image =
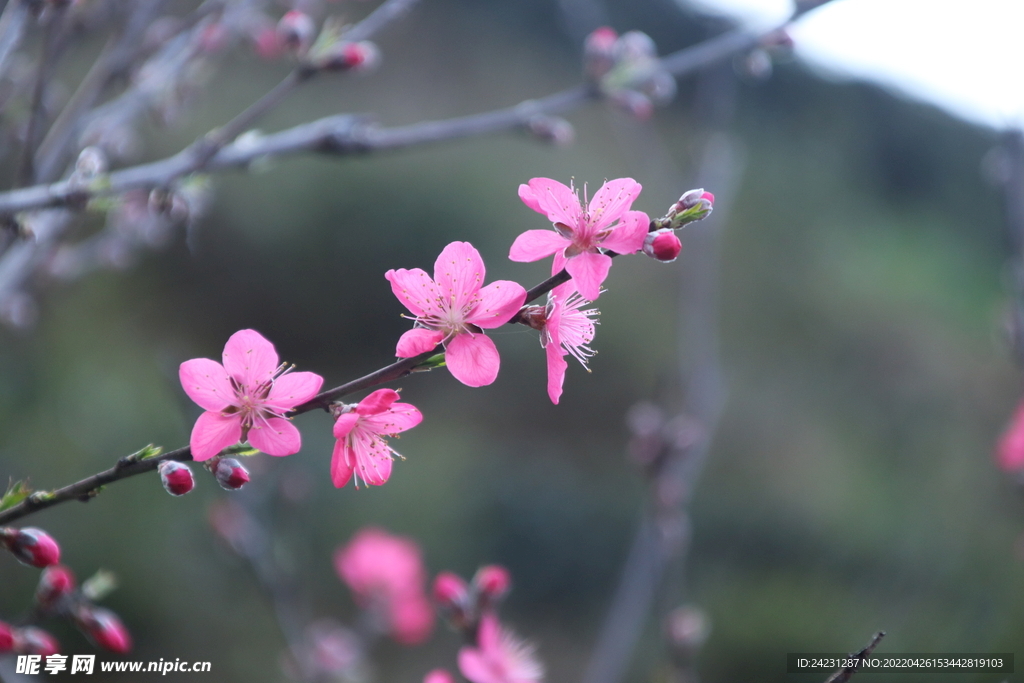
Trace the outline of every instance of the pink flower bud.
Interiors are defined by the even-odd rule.
[[[615,91],[609,95],[609,100],[623,111],[640,121],[645,121],[650,119],[653,114],[654,106],[650,98],[640,92],[623,89]]]
[[[452,674],[446,670],[442,669],[436,669],[427,673],[423,679],[423,683],[455,683],[455,680]]]
[[[455,612],[463,610],[466,606],[468,595],[468,586],[462,578],[452,572],[441,572],[435,579],[433,586],[433,596],[437,604],[442,610]]]
[[[179,496],[189,493],[194,487],[194,480],[192,471],[187,465],[173,460],[167,460],[160,463],[158,467],[158,471],[160,475],[162,484],[167,492],[174,496]]]
[[[27,627],[14,630],[14,650],[20,654],[31,655],[50,656],[59,652],[60,646],[57,640],[47,632],[35,627]]]
[[[12,651],[14,648],[15,642],[14,633],[11,627],[4,622],[0,622],[0,654]]]
[[[132,650],[132,641],[129,632],[116,614],[109,610],[88,605],[81,608],[74,614],[73,619],[77,627],[99,647],[112,652],[122,654]]]
[[[347,70],[363,72],[376,68],[380,61],[380,52],[374,43],[367,41],[359,42],[340,42],[333,46],[323,63],[322,68],[333,70]]]
[[[507,593],[511,586],[511,577],[507,569],[499,565],[489,565],[479,568],[473,579],[473,583],[481,595],[486,598],[489,604],[499,600]]]
[[[715,198],[713,194],[704,190],[703,188],[689,190],[678,199],[677,206],[682,210],[686,210],[691,209],[699,205],[703,208],[712,209]]]
[[[281,55],[284,49],[281,39],[276,28],[268,26],[258,31],[254,37],[254,49],[259,57],[270,60],[275,59]]]
[[[674,230],[667,228],[648,233],[645,239],[644,245],[642,249],[645,254],[653,258],[662,262],[671,262],[675,260],[681,251],[682,246],[680,240],[675,234]]]
[[[218,458],[214,472],[215,477],[219,485],[226,490],[237,490],[250,481],[250,476],[248,470],[237,460],[233,458]]]
[[[21,562],[27,565],[41,568],[56,564],[60,558],[60,548],[54,539],[38,528],[27,527],[22,529],[6,528],[0,529],[0,543],[6,548]]]
[[[70,569],[62,565],[56,564],[48,567],[41,573],[35,596],[37,604],[45,608],[51,607],[61,598],[69,594],[75,589],[76,583],[74,576]]]
[[[615,45],[619,35],[609,27],[600,27],[587,36],[584,43],[584,65],[586,75],[593,80],[597,81],[613,68],[615,61]]]
[[[277,32],[280,42],[287,50],[301,54],[307,51],[313,40],[316,30],[316,26],[312,18],[306,13],[296,10],[290,10],[282,17],[277,26]]]

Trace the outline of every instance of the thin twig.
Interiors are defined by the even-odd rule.
[[[42,44],[34,81],[29,116],[24,139],[19,174],[19,185],[27,185],[35,181],[35,171],[34,160],[36,141],[39,129],[45,116],[44,96],[47,88],[51,68],[55,60],[54,45],[56,35],[66,11],[66,7],[54,5],[46,16]]]
[[[886,634],[882,631],[878,631],[872,638],[868,645],[864,648],[855,653],[850,653],[849,658],[855,660],[855,664],[841,669],[828,678],[824,683],[846,683],[861,668],[861,664],[864,659],[871,655]]]

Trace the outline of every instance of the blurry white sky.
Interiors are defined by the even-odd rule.
[[[1024,126],[1024,0],[974,0],[968,4],[958,0],[833,0],[828,4],[804,16],[791,31],[799,56],[810,65],[831,74],[870,80],[936,104],[965,119],[999,128]],[[785,20],[792,8],[791,0],[686,0],[699,9],[726,14],[755,29],[769,28]]]

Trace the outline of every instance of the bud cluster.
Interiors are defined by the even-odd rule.
[[[233,491],[241,488],[250,481],[250,473],[236,458],[224,457],[217,455],[203,462],[203,467],[213,475],[218,483],[224,490]],[[194,475],[187,464],[173,460],[165,460],[157,467],[162,484],[167,492],[173,496],[182,496],[192,491],[195,485]]]
[[[469,632],[475,630],[480,619],[484,614],[494,612],[511,588],[511,576],[507,569],[499,565],[487,565],[479,568],[469,584],[458,575],[451,572],[441,572],[435,579],[433,586],[433,597],[440,612],[456,630]]]
[[[620,36],[610,27],[602,27],[592,32],[584,42],[584,70],[586,76],[606,98],[641,121],[651,116],[655,104],[662,104],[671,100],[676,91],[675,78],[661,65],[653,39],[639,31],[630,31]]]

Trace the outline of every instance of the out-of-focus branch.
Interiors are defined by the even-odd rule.
[[[66,12],[66,6],[53,5],[45,15],[45,23],[42,44],[33,85],[29,115],[24,138],[19,174],[20,185],[28,185],[36,180],[34,160],[36,141],[45,116],[44,96],[49,85],[49,79],[55,58],[55,39]]]
[[[30,16],[30,2],[26,0],[9,0],[0,18],[0,74],[4,73],[7,67],[9,58],[18,47],[27,27]]]
[[[860,663],[863,659],[869,657],[881,641],[886,634],[880,631],[876,633],[866,647],[855,653],[850,653],[849,659],[856,660],[857,664],[845,667],[839,670],[827,679],[824,683],[847,683],[852,676],[861,668]]]
[[[242,167],[259,158],[313,152],[347,155],[384,151],[487,134],[526,126],[535,115],[565,113],[601,96],[596,89],[588,85],[580,85],[542,98],[525,101],[515,106],[474,115],[391,128],[377,127],[365,117],[350,115],[331,116],[259,138],[240,140],[223,147],[200,168],[196,168],[193,155],[187,150],[166,159],[116,171],[88,188],[66,181],[0,193],[0,216],[44,207],[80,205],[92,197],[116,194],[132,189],[166,186],[183,175],[196,171],[210,172]],[[661,63],[676,77],[687,76],[757,44],[774,30],[760,35],[731,32],[665,57]],[[395,0],[403,4],[412,0]]]

